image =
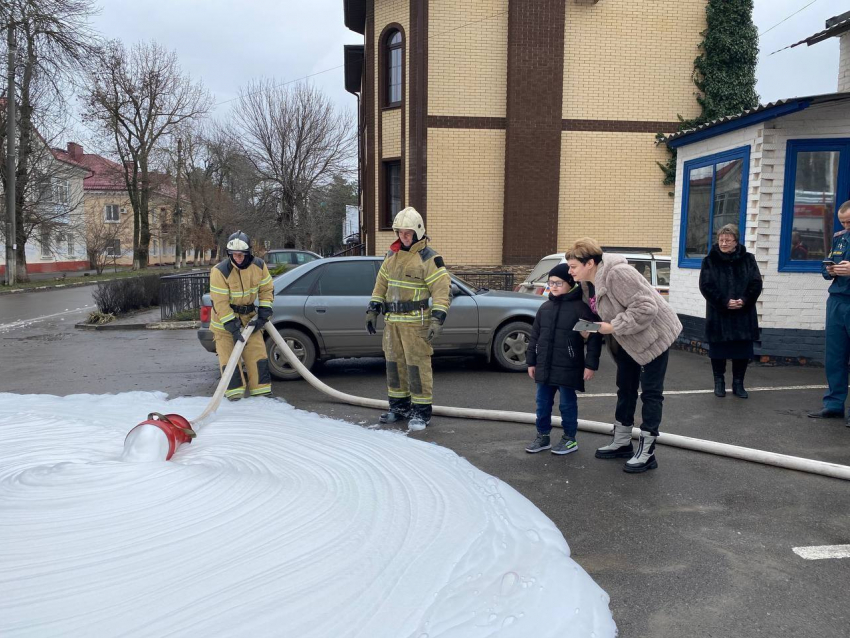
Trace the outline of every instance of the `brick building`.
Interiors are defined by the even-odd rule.
[[[833,233],[841,229],[837,219],[837,209],[850,196],[850,11],[827,21],[825,30],[794,45],[814,44],[833,37],[841,38],[838,93],[784,99],[668,137],[668,143],[679,151],[673,211],[673,244],[669,301],[679,315],[684,327],[682,339],[693,344],[703,343],[705,304],[698,287],[701,260],[716,239],[716,231],[726,223],[738,223],[742,242],[755,257],[764,280],[764,290],[757,304],[762,339],[755,352],[763,357],[824,361],[825,302],[829,283],[821,277],[821,263],[831,249]]]
[[[542,256],[565,248],[576,237],[591,235],[605,244],[657,246],[671,248],[671,201],[656,162],[666,161],[666,149],[655,144],[655,134],[676,130],[677,116],[694,117],[699,111],[692,79],[693,65],[705,26],[706,0],[494,0],[344,0],[345,25],[364,36],[364,44],[345,47],[346,89],[359,96],[362,227],[369,254],[382,253],[394,238],[389,228],[394,212],[409,204],[425,215],[428,231],[448,263],[481,266],[533,264]]]

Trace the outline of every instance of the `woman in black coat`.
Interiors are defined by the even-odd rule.
[[[537,439],[525,449],[532,454],[550,448],[554,454],[567,454],[578,450],[575,438],[577,431],[577,402],[576,391],[585,391],[585,380],[589,380],[598,368],[602,339],[600,333],[590,333],[586,344],[582,334],[572,329],[581,318],[592,322],[595,318],[591,310],[582,300],[582,290],[571,277],[566,264],[559,264],[549,272],[550,296],[539,309],[534,322],[527,352],[528,373],[537,384]],[[550,446],[551,414],[556,392],[560,394],[559,404],[564,435],[554,448]]]
[[[732,359],[733,393],[739,398],[749,398],[743,383],[748,362],[753,358],[753,342],[759,340],[759,333],[756,301],[762,291],[762,278],[754,257],[739,242],[739,231],[735,224],[727,224],[718,231],[718,243],[713,246],[702,262],[699,287],[706,301],[706,335],[715,383],[715,396],[725,397],[725,381],[726,359]]]

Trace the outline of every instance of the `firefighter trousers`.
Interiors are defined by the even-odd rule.
[[[247,388],[250,396],[271,394],[271,381],[267,355],[262,331],[252,333],[244,347],[240,363],[233,372],[225,394],[226,398],[241,397],[245,394],[245,378],[247,375]],[[234,342],[231,333],[213,330],[216,351],[219,361],[221,373],[223,373],[234,348]]]
[[[394,323],[387,320],[383,334],[383,346],[386,362],[388,397],[392,399],[410,399],[413,404],[428,405],[432,403],[433,380],[431,362],[433,350],[426,338],[429,326],[418,323]]]

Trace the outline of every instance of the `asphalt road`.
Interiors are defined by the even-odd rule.
[[[658,452],[659,469],[639,476],[622,473],[622,461],[595,460],[594,448],[607,442],[607,437],[579,432],[579,452],[563,457],[525,454],[524,447],[533,437],[533,426],[435,417],[432,427],[410,436],[446,446],[524,494],[558,525],[571,547],[572,555],[611,596],[611,606],[622,637],[737,636],[847,637],[849,624],[848,591],[850,559],[804,560],[791,550],[796,547],[850,544],[850,483],[688,451],[661,447]],[[202,349],[193,331],[90,332],[73,329],[74,312],[0,330],[0,392],[65,394],[158,390],[173,395],[210,396],[217,382],[215,357]],[[746,402],[730,395],[720,400],[709,393],[667,394],[662,431],[666,431],[850,465],[850,429],[841,421],[818,422],[805,418],[805,411],[820,406],[821,389],[754,390]],[[435,395],[439,404],[534,411],[534,385],[525,375],[499,372],[477,360],[450,358],[435,361]],[[318,367],[319,377],[337,389],[364,396],[384,396],[383,360],[340,360]],[[300,408],[363,425],[377,424],[377,411],[332,403],[302,381],[274,384],[274,393]],[[666,390],[684,392],[711,388],[709,360],[686,353],[672,353]],[[747,379],[749,388],[822,385],[822,369],[756,367],[751,369]],[[0,297],[0,325],[21,320],[21,310],[6,306],[23,302],[39,317],[71,305],[67,299],[32,301],[59,293],[44,292]],[[579,417],[609,422],[613,419],[613,397],[581,397]],[[600,374],[589,384],[588,394],[613,393],[613,363],[605,356]],[[553,607],[571,608],[565,592],[549,592]]]

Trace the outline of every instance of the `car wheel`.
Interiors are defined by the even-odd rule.
[[[316,361],[316,348],[311,338],[302,331],[295,329],[280,329],[279,333],[289,347],[308,370],[312,369]],[[272,376],[280,380],[292,380],[300,378],[299,374],[288,362],[277,346],[273,339],[267,337],[266,344],[270,371]]]
[[[497,331],[493,344],[493,355],[498,365],[505,370],[515,372],[522,372],[527,369],[526,357],[532,326],[526,322],[515,321],[505,325]]]

